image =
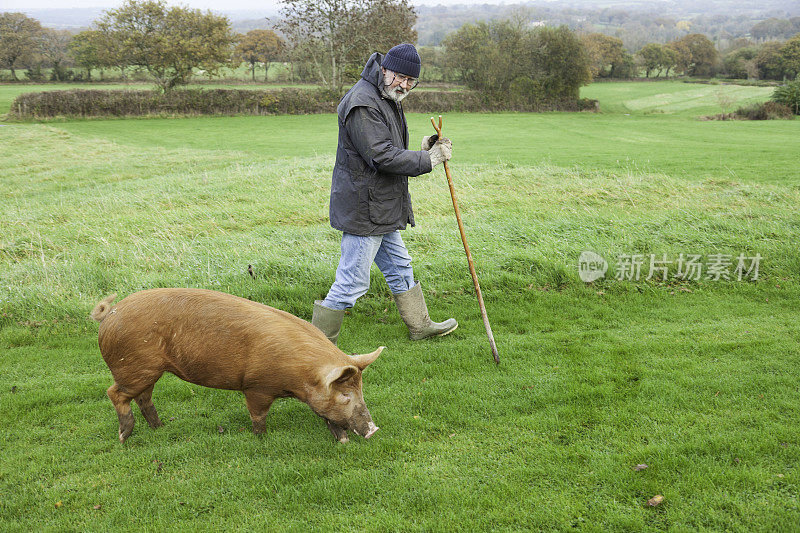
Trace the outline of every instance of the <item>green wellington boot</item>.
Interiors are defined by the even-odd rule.
[[[337,343],[345,311],[332,309],[322,305],[322,301],[318,300],[314,302],[314,306],[311,323],[323,332],[330,341],[336,346]]]
[[[393,295],[401,317],[408,327],[411,340],[420,340],[434,336],[442,336],[454,331],[458,325],[457,321],[452,318],[440,323],[433,322],[429,316],[420,283],[417,283],[412,289],[398,294]]]

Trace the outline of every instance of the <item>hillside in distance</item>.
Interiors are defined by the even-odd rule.
[[[680,0],[658,1],[632,0],[562,0],[507,3],[465,2],[461,0],[412,0],[418,15],[416,27],[419,45],[439,45],[446,35],[466,23],[516,17],[534,24],[545,24],[549,26],[565,25],[577,31],[602,33],[620,38],[628,50],[635,51],[650,42],[666,42],[691,32],[704,33],[722,47],[735,38],[750,36],[750,31],[755,24],[771,18],[788,19],[800,16],[800,0],[764,0],[756,3],[739,0]],[[90,26],[107,8],[12,9],[0,7],[0,11],[19,11],[38,20],[46,27],[77,32]],[[213,9],[217,13],[225,15],[231,20],[234,31],[242,33],[255,29],[271,28],[280,16],[281,3],[275,0],[259,3],[257,9],[239,10]],[[773,35],[774,39],[787,39],[790,35]]]

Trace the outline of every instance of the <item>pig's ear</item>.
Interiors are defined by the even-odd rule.
[[[380,354],[384,350],[385,346],[380,346],[378,349],[371,353],[367,354],[357,355],[353,357],[354,363],[357,366],[362,370],[366,368],[370,364],[375,361]]]
[[[341,367],[337,367],[331,370],[326,376],[325,381],[326,386],[329,387],[335,383],[343,383],[358,373],[359,369],[355,366],[351,365]]]

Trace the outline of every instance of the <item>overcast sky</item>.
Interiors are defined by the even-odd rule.
[[[43,0],[0,0],[0,10],[23,9],[54,9],[87,8],[97,7],[102,8],[113,8],[122,4],[124,0],[73,0],[65,1]],[[279,4],[279,0],[166,0],[171,5],[187,5],[193,8],[231,11],[232,10],[249,10],[272,9]],[[442,4],[446,5],[459,4],[480,4],[489,3],[493,4],[512,3],[519,3],[513,0],[507,2],[502,0],[411,0],[411,4]]]

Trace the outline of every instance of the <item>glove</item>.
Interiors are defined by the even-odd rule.
[[[431,149],[438,139],[438,134],[433,135],[424,137],[421,144],[421,150],[429,151]]]
[[[436,141],[428,152],[430,156],[432,167],[434,167],[439,164],[452,158],[452,144],[450,140],[446,138],[443,138]]]

